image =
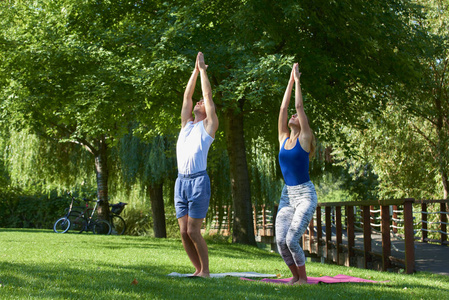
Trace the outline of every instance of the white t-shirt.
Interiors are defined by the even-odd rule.
[[[193,125],[193,121],[189,121],[181,130],[178,138],[176,150],[177,156],[178,172],[181,174],[194,174],[206,170],[207,164],[207,159],[208,151],[214,139],[206,131],[204,127],[203,120]]]

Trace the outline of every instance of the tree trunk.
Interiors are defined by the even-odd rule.
[[[442,176],[442,180],[444,192],[444,198],[442,199],[448,199],[449,188],[448,175],[447,173],[443,173],[441,174]]]
[[[243,128],[243,114],[229,110],[225,112],[225,127],[227,146],[227,150],[230,162],[230,174],[232,190],[232,195],[234,210],[233,233],[233,242],[243,244],[256,245],[254,231],[251,200],[250,186],[247,162]]]
[[[103,138],[97,142],[97,150],[95,154],[95,166],[97,185],[97,196],[98,200],[101,200],[98,207],[98,217],[102,219],[109,220],[109,211],[110,213],[108,198],[108,165],[107,163],[108,147],[104,138]]]
[[[152,184],[148,186],[148,192],[150,196],[152,214],[153,220],[153,224],[154,236],[157,238],[166,238],[166,226],[165,215],[163,195],[163,183],[159,183],[157,184]]]

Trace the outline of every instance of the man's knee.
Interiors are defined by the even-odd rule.
[[[190,238],[190,237],[187,230],[185,228],[184,230],[180,230],[181,238],[185,240],[186,239]]]
[[[192,228],[188,228],[187,231],[187,233],[190,238],[191,239],[195,241],[196,240],[202,237],[201,234],[200,229]]]

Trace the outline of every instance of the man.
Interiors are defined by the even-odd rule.
[[[208,249],[205,241],[200,232],[202,224],[207,212],[211,193],[210,186],[210,180],[206,171],[208,150],[214,139],[218,126],[218,119],[212,97],[211,86],[206,72],[207,66],[204,61],[203,53],[199,52],[196,59],[195,67],[185,90],[181,114],[181,123],[182,127],[177,142],[178,177],[175,184],[175,205],[183,246],[195,269],[194,276],[209,277]],[[192,99],[198,75],[200,73],[203,99],[197,102],[194,108]],[[192,116],[192,106],[194,116]]]

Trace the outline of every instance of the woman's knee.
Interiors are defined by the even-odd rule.
[[[298,247],[300,250],[300,246],[299,239],[298,239],[291,237],[286,239],[286,244],[288,248],[289,248],[291,252],[298,252]]]
[[[278,238],[277,237],[276,242],[278,249],[286,249],[288,248],[286,239],[284,238]]]

